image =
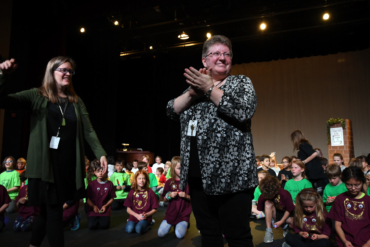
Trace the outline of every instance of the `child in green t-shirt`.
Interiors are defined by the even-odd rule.
[[[138,165],[139,170],[144,170],[148,173],[149,177],[149,188],[153,190],[153,191],[157,197],[157,198],[159,202],[159,195],[157,189],[158,183],[156,177],[153,173],[149,173],[148,170],[147,163],[143,162],[139,162]]]
[[[88,168],[86,165],[87,169],[86,176],[84,180],[85,185],[85,189],[87,189],[89,183],[97,179],[95,175],[94,176],[94,171],[91,167],[90,169],[90,162],[89,160],[89,164]],[[86,198],[83,198],[84,204],[84,210],[87,215],[88,213],[88,204],[86,202]]]
[[[304,178],[302,174],[305,170],[305,164],[301,161],[297,159],[293,161],[292,162],[291,170],[293,177],[293,179],[288,180],[284,188],[286,190],[291,194],[293,201],[294,205],[295,203],[296,197],[300,191],[306,188],[312,188],[312,184],[305,178]]]
[[[346,186],[345,185],[341,180],[341,174],[342,174],[340,166],[336,165],[337,164],[333,164],[328,166],[325,173],[331,183],[327,184],[324,190],[323,195],[323,201],[325,205],[328,212],[329,212],[332,206],[335,199],[338,195],[348,191]]]
[[[16,163],[15,164],[15,159],[11,156],[9,156],[4,159],[3,164],[3,168],[7,169],[6,170],[0,174],[0,185],[3,185],[7,191],[9,196],[11,200],[7,209],[6,210],[7,213],[11,213],[15,211],[16,207],[15,203],[15,199],[18,195],[21,183],[20,180],[19,173],[13,169]]]
[[[112,210],[118,210],[124,208],[123,204],[128,194],[131,189],[130,175],[123,171],[124,165],[123,166],[123,161],[122,159],[118,159],[115,163],[115,170],[114,172],[109,179],[112,182],[116,189],[115,194],[116,192],[116,197],[113,202],[112,205]]]
[[[164,173],[162,174],[166,176],[166,179],[170,179],[171,177],[171,172],[170,174],[171,167],[170,169],[171,165],[171,161],[167,161],[165,164],[164,169]]]
[[[263,211],[261,211],[257,210],[257,203],[259,198],[261,194],[261,190],[260,192],[259,186],[257,186],[254,192],[254,197],[252,201],[252,208],[251,213],[255,215],[257,219],[265,218],[265,215]],[[264,170],[263,170],[259,172],[258,173],[258,178],[259,182],[268,175],[268,172]]]

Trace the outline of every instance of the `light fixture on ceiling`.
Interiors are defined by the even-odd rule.
[[[85,28],[82,27],[80,30],[81,33],[84,33],[85,32]]]
[[[267,26],[263,21],[260,25],[260,29],[263,30],[265,30]]]
[[[328,20],[330,17],[329,13],[324,13],[323,16],[323,20]]]
[[[212,37],[210,36],[212,36],[210,32],[207,32],[206,36],[208,39]]]
[[[188,35],[184,32],[180,35],[178,35],[178,38],[182,40],[186,40],[189,39],[189,35]]]
[[[153,46],[149,46],[149,49],[152,50],[153,48]]]
[[[114,25],[118,26],[119,24],[120,23],[116,20],[114,23]]]

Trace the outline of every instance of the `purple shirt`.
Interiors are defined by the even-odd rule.
[[[366,195],[360,199],[356,199],[348,196],[346,191],[336,197],[332,207],[328,215],[328,217],[343,224],[341,226],[344,232],[346,240],[351,242],[353,246],[361,246],[367,242],[370,238],[370,197]],[[344,247],[343,243],[338,236],[336,236],[338,247]]]
[[[28,206],[28,202],[26,199],[25,204],[19,203],[19,208],[18,215],[25,219],[25,220],[31,216],[35,216],[39,215],[40,211],[40,207],[36,206]],[[15,202],[16,204],[19,200],[20,199],[28,195],[28,185],[24,185],[20,190],[18,195],[15,200]]]
[[[295,233],[298,233],[302,231],[304,232],[308,232],[310,235],[315,234],[321,234],[325,235],[329,237],[331,234],[331,219],[327,217],[325,217],[325,222],[323,226],[321,227],[318,226],[316,220],[316,214],[314,211],[313,213],[305,215],[303,215],[303,221],[302,228],[299,226],[294,225],[294,229]]]
[[[76,200],[73,204],[64,210],[63,211],[63,222],[64,222],[68,221],[74,217],[78,214],[79,204],[79,200]]]
[[[276,209],[282,211],[287,211],[291,212],[294,211],[295,207],[291,196],[289,192],[281,188],[279,188],[279,190],[278,194],[274,197],[273,202],[275,206]],[[264,205],[266,200],[263,196],[262,193],[261,196],[259,198],[257,206],[257,210],[262,211],[264,210]]]
[[[166,220],[168,224],[173,225],[177,225],[179,222],[184,221],[189,222],[190,215],[192,211],[192,207],[190,201],[184,198],[182,198],[178,196],[176,196],[176,197],[170,200],[168,205],[167,208],[164,220]],[[176,180],[170,179],[165,184],[162,196],[165,197],[168,192],[181,192],[180,185],[180,180]],[[189,195],[189,188],[188,183],[185,190],[185,194]]]
[[[158,202],[155,193],[150,189],[146,190],[144,190],[136,192],[137,191],[131,190],[129,193],[123,205],[129,208],[136,213],[140,214],[147,213],[154,209],[158,208]],[[137,218],[131,215],[129,217],[129,221],[134,221],[135,223],[139,222]],[[150,216],[145,219],[149,222],[153,221],[152,220],[152,216]]]
[[[12,201],[11,200],[5,187],[1,185],[0,186],[0,206],[1,208],[4,204],[8,204]],[[5,210],[1,213],[0,214],[0,219],[1,221],[4,217],[4,214]]]
[[[97,206],[99,210],[111,199],[116,197],[114,186],[112,182],[108,181],[104,182],[106,183],[100,184],[96,179],[88,184],[87,191],[87,198],[89,198],[93,204]],[[105,212],[103,213],[95,213],[92,207],[88,206],[88,217],[94,216],[98,217],[103,216],[110,216],[111,212],[111,206],[107,207]]]

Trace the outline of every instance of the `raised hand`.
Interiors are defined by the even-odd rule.
[[[200,69],[199,71],[192,67],[188,68],[190,69],[185,69],[185,71],[184,76],[187,78],[186,81],[193,89],[195,93],[204,95],[213,85],[213,80],[211,76],[211,69],[208,70],[204,69]]]
[[[4,61],[5,62],[0,63],[0,70],[1,70],[3,74],[8,74],[14,72],[18,65],[15,63],[15,59],[12,58],[12,59]]]

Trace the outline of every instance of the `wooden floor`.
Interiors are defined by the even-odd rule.
[[[156,246],[161,247],[172,247],[176,246],[180,247],[197,246],[201,246],[201,237],[196,228],[195,219],[191,214],[191,226],[184,239],[177,239],[172,228],[167,237],[161,238],[158,237],[157,232],[160,224],[164,217],[166,208],[161,206],[153,217],[155,219],[155,223],[149,231],[143,235],[133,234],[129,234],[125,232],[125,228],[128,215],[126,210],[113,211],[111,217],[111,225],[109,230],[98,230],[94,231],[87,229],[87,217],[83,210],[83,206],[80,206],[80,212],[82,217],[79,230],[75,231],[65,228],[65,246],[70,247],[81,247],[90,246],[109,247],[122,246],[141,247],[145,246],[152,247]],[[0,234],[0,247],[24,247],[28,246],[31,234],[30,232],[14,232],[12,228],[17,213],[6,214],[7,225]],[[258,247],[262,247],[266,246],[273,247],[281,246],[284,241],[281,229],[274,230],[274,237],[275,241],[271,244],[264,244],[263,239],[266,227],[265,220],[251,220],[251,225],[254,245]],[[46,237],[41,247],[49,246]],[[224,246],[228,246],[226,240]]]

